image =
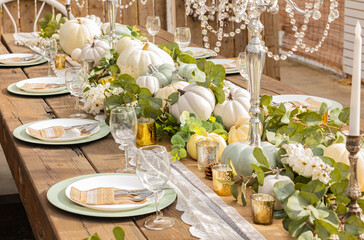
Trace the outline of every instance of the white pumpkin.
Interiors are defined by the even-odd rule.
[[[195,114],[197,118],[204,120],[208,120],[215,106],[215,96],[211,90],[204,87],[200,86],[195,83],[192,83],[186,87],[182,90],[178,90],[181,94],[179,98],[178,102],[172,105],[169,110],[173,117],[179,121],[181,114],[185,111]]]
[[[156,93],[159,89],[159,83],[158,79],[152,76],[141,76],[136,79],[136,83],[141,87],[149,89],[152,94]]]
[[[214,110],[214,115],[222,117],[223,123],[226,128],[229,129],[234,125],[239,118],[244,117],[250,117],[249,111],[250,105],[250,93],[244,89],[239,87],[233,87],[226,90],[224,88],[226,97],[224,102],[221,104],[217,104]]]
[[[174,62],[170,55],[161,49],[157,46],[151,43],[146,43],[143,47],[135,46],[130,47],[123,51],[119,56],[117,63],[119,67],[122,74],[128,74],[134,78],[141,76],[147,72],[149,64],[156,65],[166,63],[174,65]]]
[[[122,37],[116,44],[116,50],[118,54],[119,54],[126,49],[130,47],[135,46],[142,47],[143,45],[141,41],[133,37]]]
[[[329,157],[333,159],[337,162],[341,162],[346,164],[350,166],[350,163],[348,158],[349,154],[349,153],[346,148],[346,144],[344,143],[335,143],[325,148],[323,156]],[[364,149],[360,149],[360,152],[357,154],[358,158],[357,168],[358,178],[358,183],[361,191],[364,192]]]
[[[287,176],[279,175],[275,174],[277,175],[270,175],[265,177],[263,186],[259,186],[258,191],[260,193],[262,193],[269,194],[274,196],[273,189],[275,183],[282,181],[288,181],[294,184],[292,180]],[[274,210],[281,210],[284,208],[282,203],[276,198],[275,199]]]
[[[100,27],[93,21],[89,19],[83,18],[78,18],[71,20],[67,21],[62,27],[60,31],[60,44],[62,48],[66,53],[70,55],[74,49],[78,48],[82,48],[86,43],[94,39],[95,36],[100,37],[101,33]]]
[[[189,83],[183,81],[179,81],[169,85],[163,88],[162,88],[157,92],[156,97],[162,98],[163,100],[163,108],[165,107],[166,103],[165,99],[168,99],[169,95],[175,92],[177,92],[178,89],[184,89],[187,85],[188,87]]]
[[[81,61],[81,54],[82,50],[79,48],[77,48],[73,50],[71,54],[71,58],[79,63],[81,63],[82,59]]]
[[[206,140],[210,140],[217,141],[219,144],[219,161],[223,152],[227,145],[223,137],[215,133],[206,133],[206,135],[205,136],[194,134],[192,135],[187,143],[187,144],[186,148],[188,153],[193,159],[197,160],[197,150],[196,143],[199,141]]]
[[[104,57],[105,53],[109,48],[110,50],[109,44],[104,41],[95,39],[95,40],[88,43],[82,48],[81,56],[81,60],[86,60],[90,59],[94,60],[95,65],[97,66],[100,64],[100,60]]]

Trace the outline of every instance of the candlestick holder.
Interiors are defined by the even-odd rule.
[[[358,157],[357,155],[360,150],[360,142],[363,134],[356,136],[349,135],[345,132],[342,133],[347,136],[346,147],[349,153],[350,171],[350,175],[349,184],[347,190],[347,195],[351,200],[348,206],[348,212],[340,217],[344,223],[350,216],[355,215],[364,221],[364,215],[362,210],[357,202],[357,201],[362,195],[359,186],[357,177],[357,167]],[[357,236],[359,240],[364,240],[364,233],[363,235]]]

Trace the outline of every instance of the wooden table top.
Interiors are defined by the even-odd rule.
[[[0,68],[0,85],[1,89],[0,100],[0,112],[1,118],[0,139],[17,187],[35,236],[38,239],[82,239],[97,232],[102,239],[113,239],[112,230],[115,226],[121,226],[125,231],[127,239],[193,239],[189,232],[189,226],[181,221],[181,213],[175,209],[175,203],[163,210],[164,215],[176,218],[176,224],[171,228],[160,231],[147,230],[143,225],[144,221],[152,216],[151,214],[137,217],[125,218],[97,218],[77,215],[60,210],[49,203],[46,197],[46,193],[51,186],[60,181],[77,176],[86,174],[115,172],[121,165],[124,156],[110,135],[101,140],[86,144],[71,146],[45,146],[26,143],[15,139],[11,133],[14,129],[24,124],[39,120],[66,117],[73,112],[71,98],[67,95],[47,97],[27,97],[11,94],[6,89],[8,85],[24,79],[29,78],[45,76],[47,72],[47,64],[37,66],[20,68]],[[237,202],[231,197],[221,197],[227,203],[232,206],[260,232],[268,239],[290,239],[288,232],[284,230],[280,220],[274,220],[273,224],[269,226],[256,225],[252,223],[250,206],[243,207],[241,201]],[[276,80],[263,76],[261,87],[261,94],[299,94],[300,92]],[[28,48],[15,45],[12,34],[4,34],[2,38],[2,43],[0,47],[0,54],[12,52],[30,52]],[[180,161],[202,180],[207,186],[212,187],[212,181],[204,179],[203,173],[197,171],[196,162],[188,158]],[[166,43],[173,40],[172,35],[163,31],[156,37],[157,43]],[[228,75],[227,79],[245,88],[245,83],[239,75]],[[168,142],[162,143],[169,146]]]

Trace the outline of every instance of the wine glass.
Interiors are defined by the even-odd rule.
[[[161,24],[159,16],[148,16],[146,20],[146,25],[148,33],[153,36],[153,43],[155,43],[155,36],[160,30]]]
[[[166,148],[164,146],[156,145],[152,145],[150,146],[146,146],[141,148],[136,151],[136,172],[139,179],[145,188],[153,192],[155,197],[156,209],[156,218],[151,218],[147,220],[144,224],[145,227],[152,230],[161,230],[170,227],[174,224],[173,218],[167,217],[163,217],[160,212],[158,203],[159,201],[158,193],[166,184],[170,176],[170,162]]]
[[[137,134],[137,128],[138,126],[136,113],[135,108],[131,107],[117,107],[112,110],[110,114],[110,119],[109,123],[111,132],[113,137],[117,143],[121,144],[124,148],[125,158],[125,168],[121,168],[116,171],[118,173],[135,173],[135,167],[129,166],[129,142],[133,141]]]
[[[190,28],[186,27],[177,27],[174,36],[174,40],[179,46],[181,50],[185,49],[190,44],[191,40],[191,35]]]
[[[48,62],[48,77],[52,76],[51,75],[51,62],[55,56],[57,52],[57,43],[55,39],[45,38],[47,39],[42,39],[40,42],[40,47],[42,55]]]
[[[65,74],[65,83],[67,88],[71,94],[71,95],[75,96],[76,102],[76,106],[75,108],[78,112],[69,116],[71,118],[86,118],[87,114],[81,112],[80,106],[79,103],[79,97],[82,97],[83,92],[86,86],[88,77],[87,76],[82,68],[78,67],[70,67],[72,68],[67,68]]]
[[[243,78],[247,80],[247,89],[250,93],[251,92],[250,89],[249,77],[247,73],[246,57],[246,53],[244,52],[240,52],[238,58],[238,69],[240,74]]]

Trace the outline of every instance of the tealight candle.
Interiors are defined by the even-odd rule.
[[[251,197],[251,206],[253,217],[253,219],[254,223],[259,224],[269,225],[272,224],[273,218],[273,214],[275,198],[271,195],[262,193],[258,193],[256,194],[252,194]]]
[[[213,188],[214,192],[220,196],[229,196],[232,194],[230,185],[221,182],[218,180],[227,181],[231,181],[233,180],[233,176],[232,169],[226,164],[213,165],[212,170],[213,184]]]
[[[61,54],[56,54],[55,57],[55,68],[58,69],[65,69],[65,66],[66,58],[65,54],[59,53]]]
[[[197,153],[197,160],[198,170],[201,171],[205,171],[206,167],[213,163],[218,163],[219,149],[219,144],[217,141],[207,140],[201,140],[203,141],[199,141],[196,143]]]
[[[138,121],[138,130],[136,138],[136,142],[138,146],[146,146],[156,144],[156,129],[155,120],[151,118],[140,118]]]

